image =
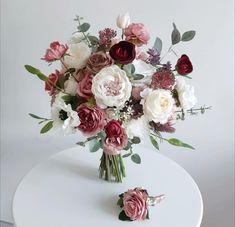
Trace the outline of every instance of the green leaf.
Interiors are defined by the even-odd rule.
[[[159,145],[156,139],[152,136],[150,136],[150,138],[151,142],[156,149],[159,150]]]
[[[94,152],[98,151],[101,147],[101,143],[98,139],[94,139],[90,141],[89,142],[89,148],[90,152]]]
[[[162,40],[158,37],[157,36],[154,43],[154,47],[153,45],[154,49],[156,49],[156,51],[160,54],[162,50]]]
[[[196,33],[195,31],[191,30],[192,31],[188,31],[184,33],[183,34],[181,40],[182,41],[186,42],[192,40],[194,37]]]
[[[125,146],[124,150],[129,150],[131,148],[132,144],[129,140],[128,143],[126,147]]]
[[[119,220],[126,221],[133,221],[125,214],[124,210],[120,212],[119,216]]]
[[[183,142],[175,138],[171,138],[167,140],[170,144],[176,146],[183,147],[191,149],[196,149],[190,145]]]
[[[124,205],[123,204],[123,199],[121,198],[119,198],[117,202],[117,205],[121,207],[121,209]]]
[[[34,67],[29,65],[25,65],[25,69],[30,73],[38,76],[38,78],[44,81],[47,81],[48,79],[48,77],[42,73],[39,69],[34,68]]]
[[[144,78],[144,75],[140,74],[134,74],[133,77],[134,80],[140,80]]]
[[[139,144],[141,141],[139,137],[132,137],[134,138],[130,141],[134,144]]]
[[[172,32],[171,37],[172,45],[174,45],[180,42],[181,38],[180,32],[179,31],[174,23],[173,22],[173,26],[174,28]]]
[[[134,74],[135,70],[135,66],[132,64],[128,64],[127,67],[127,69],[130,74]]]
[[[49,131],[53,126],[53,121],[49,121],[48,123],[44,125],[40,132],[42,134],[43,134]]]
[[[79,26],[77,28],[79,32],[87,32],[89,30],[90,26],[90,24],[88,23],[84,23]]]
[[[141,159],[139,155],[137,154],[133,154],[131,157],[131,159],[134,163],[139,164],[141,163]]]
[[[91,44],[93,45],[97,45],[99,43],[99,39],[95,36],[88,36],[88,38]]]
[[[31,113],[28,114],[33,118],[43,120],[47,119],[42,117],[41,117]]]
[[[65,95],[61,97],[62,99],[63,100],[68,103],[69,102],[71,101],[72,97],[69,95]]]

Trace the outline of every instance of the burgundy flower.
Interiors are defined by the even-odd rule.
[[[81,97],[87,100],[93,96],[91,89],[92,85],[92,81],[93,77],[90,73],[86,72],[82,73],[79,73],[83,76],[79,78],[80,80],[78,84],[77,90],[77,94]]]
[[[90,107],[85,104],[81,104],[77,109],[77,112],[81,122],[78,128],[81,131],[85,134],[89,135],[89,136],[97,134],[98,132],[102,130],[105,124],[105,112],[101,109],[97,107]]]
[[[172,90],[173,87],[175,83],[175,78],[171,71],[165,69],[161,69],[155,73],[152,77],[151,85],[150,86],[155,89],[157,88],[161,89]]]
[[[56,85],[58,81],[60,76],[61,76],[59,71],[57,70],[56,69],[55,73],[51,73],[48,77],[48,79],[45,83],[45,90],[48,91],[51,96],[55,93],[56,89]]]
[[[118,63],[121,64],[128,64],[132,62],[135,58],[136,56],[135,45],[129,42],[125,41],[122,41],[112,46],[109,52],[111,57]]]
[[[154,131],[159,132],[173,133],[175,132],[175,128],[171,125],[173,125],[172,122],[168,121],[170,122],[168,122],[164,124],[163,124],[152,122],[149,124],[153,127]]]
[[[182,55],[178,60],[176,65],[175,68],[177,72],[181,75],[186,75],[192,72],[193,71],[193,67],[191,62],[188,56],[186,55]]]
[[[56,41],[57,42],[53,42],[50,44],[50,48],[47,49],[45,55],[42,59],[43,60],[48,61],[46,62],[51,62],[61,59],[65,54],[68,49],[68,46],[66,45],[60,44],[60,43]]]
[[[123,129],[120,122],[115,120],[112,120],[108,122],[104,129],[107,137],[109,138],[114,137],[119,137],[123,135]]]

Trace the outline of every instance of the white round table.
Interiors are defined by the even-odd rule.
[[[125,159],[125,163],[127,176],[122,183],[112,183],[104,181],[98,178],[98,169],[101,152],[91,153],[86,149],[78,146],[61,152],[53,156],[48,160],[35,167],[23,178],[16,191],[13,202],[13,216],[16,227],[109,227],[133,226],[138,227],[142,226],[161,227],[199,227],[201,223],[203,211],[203,205],[200,192],[196,184],[187,172],[177,164],[153,150],[148,150],[142,146],[135,147],[135,151],[141,155],[142,161],[141,165],[133,164],[129,158]],[[139,186],[147,188],[150,195],[155,195],[166,194],[166,199],[154,207],[150,207],[150,219],[145,221],[129,222],[119,221],[118,216],[120,209],[116,204],[119,194],[127,190]]]

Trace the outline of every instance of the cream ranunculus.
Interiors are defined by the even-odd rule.
[[[181,77],[178,77],[176,83],[176,87],[175,87],[178,93],[178,97],[180,102],[180,106],[182,107],[183,111],[186,111],[194,107],[194,106],[197,102],[197,99],[194,94],[194,87],[189,86],[191,85],[186,84],[185,79]]]
[[[114,107],[114,106],[118,108],[123,106],[128,99],[130,98],[132,86],[127,76],[125,71],[121,69],[117,66],[113,65],[108,67],[103,68],[100,72],[95,75],[92,81],[92,92],[95,96],[96,102],[99,107],[104,109],[109,106],[110,107]]]
[[[64,64],[69,68],[74,68],[79,69],[85,66],[87,60],[91,54],[91,50],[86,43],[82,42],[78,42],[80,43],[75,43],[69,44],[69,48],[67,52],[68,55],[65,55],[64,58]]]
[[[145,95],[144,98],[143,108],[145,117],[150,121],[154,121],[155,123],[159,123],[163,124],[167,123],[169,118],[172,116],[173,112],[174,103],[174,99],[173,99],[170,91],[161,89],[154,90],[148,89],[148,92],[144,91],[142,92],[142,96]]]

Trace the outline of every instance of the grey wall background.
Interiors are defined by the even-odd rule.
[[[51,72],[56,65],[49,68],[40,58],[51,41],[55,40],[64,41],[68,40],[74,30],[76,25],[73,21],[74,16],[78,14],[86,18],[92,25],[91,31],[96,34],[98,30],[104,27],[115,26],[116,15],[129,10],[133,22],[142,22],[148,26],[151,32],[153,44],[156,35],[163,39],[165,52],[170,44],[170,36],[173,20],[181,31],[192,29],[197,30],[197,36],[191,43],[180,44],[175,48],[177,52],[189,54],[194,65],[193,80],[189,81],[194,85],[200,104],[213,105],[213,111],[208,112],[204,115],[193,117],[188,117],[187,121],[178,124],[175,136],[192,144],[198,149],[194,152],[178,148],[171,147],[166,144],[161,145],[161,153],[176,161],[188,171],[199,185],[204,201],[204,215],[202,227],[234,227],[234,78],[234,2],[230,0],[200,0],[196,1],[182,0],[175,1],[165,0],[125,1],[121,0],[115,1],[102,0],[98,1],[87,0],[83,1],[75,0],[60,1],[52,0],[1,0],[1,213],[0,220],[12,222],[11,207],[12,198],[17,185],[25,174],[37,163],[62,150],[73,146],[79,140],[78,135],[67,137],[62,137],[53,132],[43,136],[39,134],[40,128],[34,120],[28,117],[27,113],[32,112],[44,116],[49,116],[49,97],[43,90],[43,84],[24,70],[23,65],[27,63],[36,66],[46,73]]]

